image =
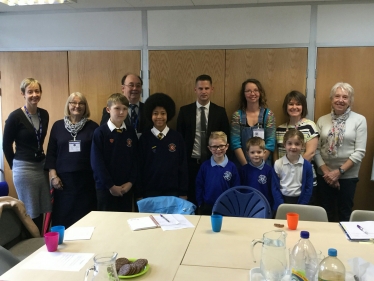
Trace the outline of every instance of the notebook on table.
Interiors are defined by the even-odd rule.
[[[364,221],[362,222],[340,222],[340,225],[347,235],[349,239],[354,241],[355,240],[359,241],[362,240],[374,240],[374,221]]]
[[[150,216],[137,218],[128,219],[127,221],[131,230],[135,231],[140,230],[151,229],[160,227],[159,223],[156,220],[151,214]]]

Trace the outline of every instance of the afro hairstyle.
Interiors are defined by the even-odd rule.
[[[148,97],[148,98],[145,103],[145,115],[147,119],[151,122],[152,122],[152,114],[155,108],[158,107],[162,107],[166,110],[167,114],[167,122],[168,122],[174,117],[176,112],[175,103],[171,97],[163,93],[155,93]]]

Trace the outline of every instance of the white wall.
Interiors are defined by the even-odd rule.
[[[312,17],[311,5],[208,9],[152,10],[147,12],[146,20],[142,19],[142,11],[111,11],[60,13],[5,14],[0,14],[0,51],[39,50],[137,49],[152,48],[190,48],[208,46],[215,46],[240,47],[248,45],[276,45],[289,46],[301,45],[308,46],[309,42],[315,40],[317,46],[351,46],[374,45],[373,31],[374,27],[374,4],[341,4],[337,5],[317,5],[317,17]],[[310,26],[317,26],[317,31],[313,33]]]
[[[122,11],[120,12],[96,12],[74,13],[55,13],[4,15],[0,15],[0,51],[21,50],[50,50],[117,49],[130,49],[139,48],[142,44],[142,32],[141,11]]]
[[[317,22],[318,26],[317,31],[317,44],[321,46],[374,46],[374,4],[355,4],[353,5],[326,5],[318,7],[318,15]]]
[[[150,47],[157,46],[193,46],[216,45],[243,45],[266,44],[308,44],[309,40],[310,20],[310,6],[302,6],[286,7],[269,7],[218,9],[155,11],[148,11],[148,44]]]

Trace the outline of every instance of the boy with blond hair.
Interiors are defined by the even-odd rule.
[[[258,137],[252,137],[247,141],[246,146],[246,152],[249,157],[249,162],[245,165],[241,167],[239,172],[241,180],[241,184],[245,186],[249,186],[254,188],[261,192],[267,199],[272,208],[273,202],[273,198],[271,186],[272,176],[272,168],[263,160],[265,153],[265,142],[262,138]]]
[[[91,165],[93,170],[96,183],[96,190],[98,205],[98,211],[118,211],[131,212],[132,208],[132,187],[137,178],[138,170],[138,139],[134,128],[130,126],[126,126],[124,122],[127,116],[129,103],[127,99],[121,94],[117,93],[110,96],[107,102],[107,111],[110,115],[109,120],[95,130],[92,143],[91,152]]]
[[[209,138],[209,145],[208,147],[212,154],[211,158],[203,163],[201,166],[196,179],[196,199],[199,207],[200,215],[211,215],[213,206],[216,200],[223,192],[232,187],[240,185],[240,178],[236,167],[234,163],[228,160],[226,153],[229,145],[227,142],[227,135],[221,131],[212,132]]]

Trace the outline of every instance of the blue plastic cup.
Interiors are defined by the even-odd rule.
[[[223,216],[221,215],[214,214],[212,215],[211,216],[211,220],[212,228],[213,232],[219,232],[221,231]]]
[[[59,240],[58,244],[62,244],[64,239],[64,237],[65,227],[63,226],[55,226],[51,227],[51,232],[58,232],[59,234]]]

